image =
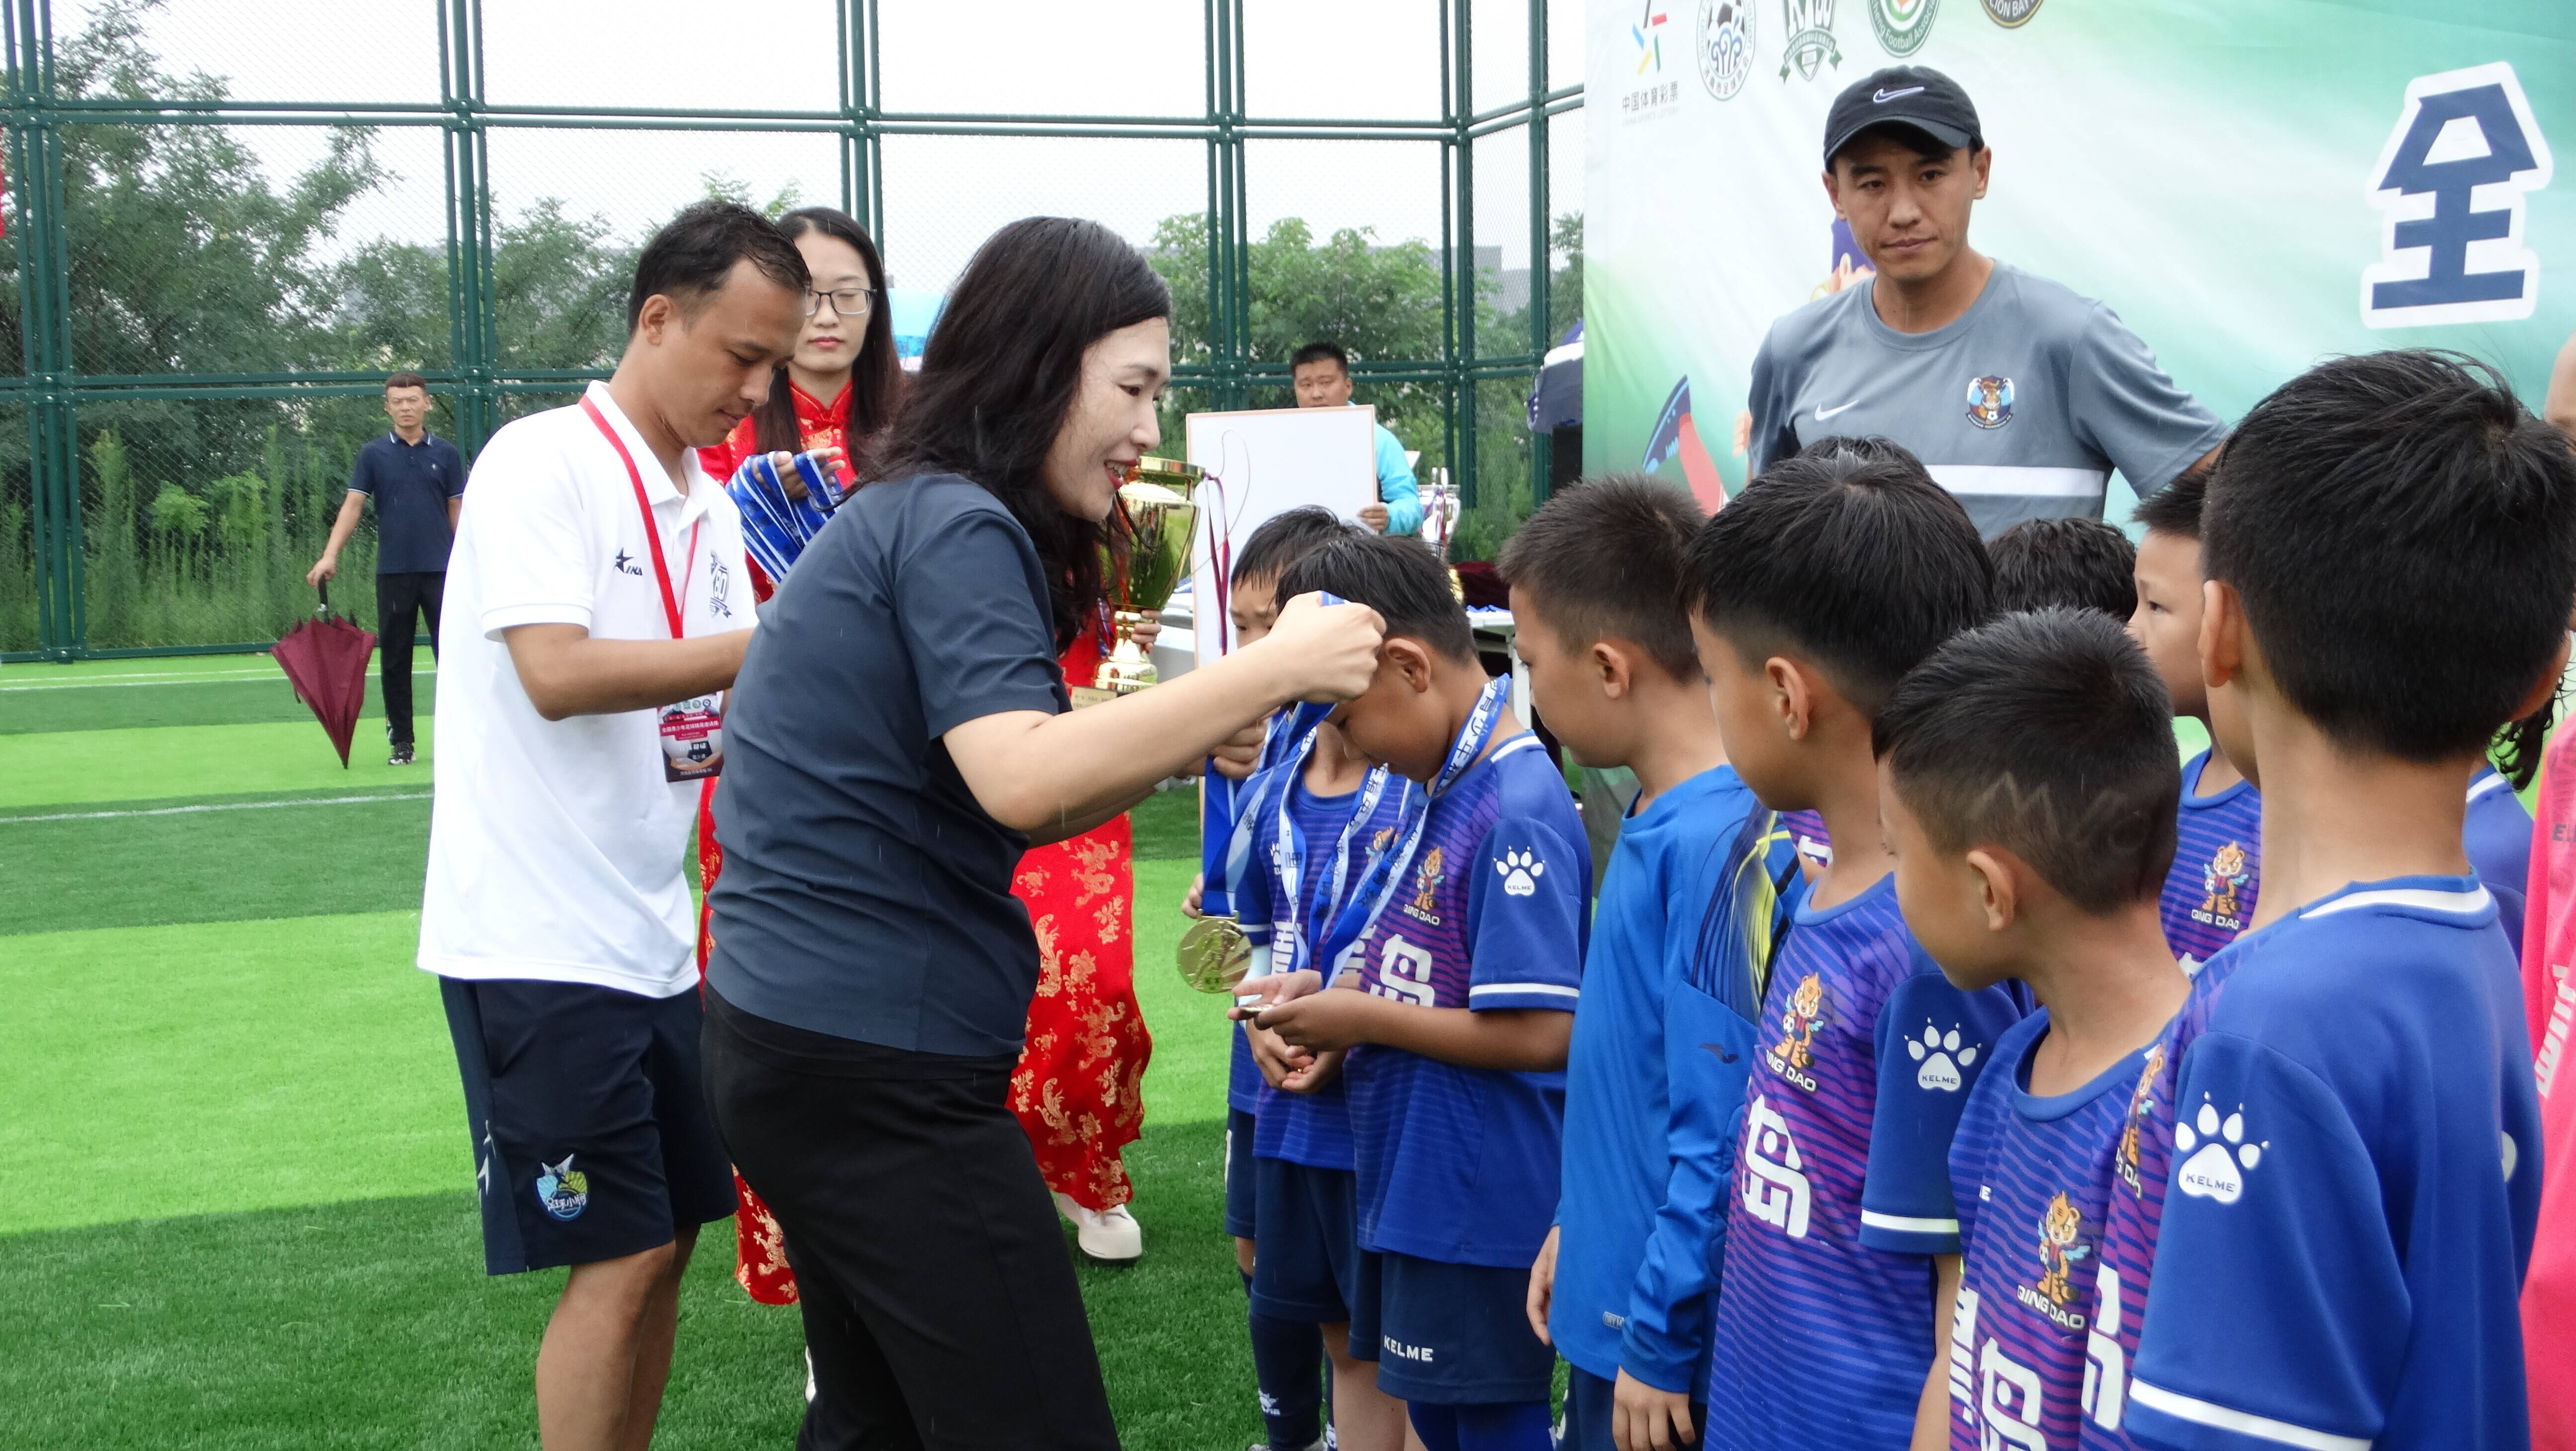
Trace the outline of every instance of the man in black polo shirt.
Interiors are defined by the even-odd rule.
[[[416,616],[424,616],[435,659],[444,579],[467,473],[456,447],[427,433],[424,424],[430,402],[424,378],[413,372],[398,372],[386,380],[383,406],[394,427],[386,436],[366,443],[356,458],[350,487],[322,555],[306,577],[316,587],[336,575],[340,551],[356,528],[364,498],[374,498],[378,517],[377,587],[381,680],[393,766],[414,761],[411,672]]]

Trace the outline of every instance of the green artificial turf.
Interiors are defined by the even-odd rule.
[[[428,788],[434,731],[427,717],[417,720],[418,765],[388,767],[381,723],[360,722],[346,770],[320,726],[309,719],[297,722],[71,731],[14,736],[7,746],[8,769],[0,772],[0,810],[197,795],[271,793],[340,787],[351,792]]]
[[[0,735],[120,728],[311,721],[313,716],[278,669],[262,657],[245,657],[260,661],[263,668],[223,674],[209,673],[179,679],[24,681],[14,671],[0,681]],[[425,722],[435,711],[435,676],[425,663],[414,671],[414,719]],[[370,669],[361,718],[381,723],[384,716],[379,675]]]

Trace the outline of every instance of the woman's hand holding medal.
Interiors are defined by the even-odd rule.
[[[1326,604],[1312,592],[1289,600],[1281,609],[1272,630],[1260,640],[1244,647],[1243,652],[1296,663],[1283,667],[1297,671],[1289,692],[1292,700],[1345,701],[1365,692],[1374,678],[1385,631],[1382,616],[1365,605],[1346,603]]]

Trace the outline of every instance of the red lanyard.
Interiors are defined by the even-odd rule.
[[[692,524],[687,568],[683,572],[680,592],[675,593],[667,567],[661,536],[637,467],[626,446],[589,397],[585,396],[580,405],[615,451],[627,470],[648,540],[653,565],[672,639],[684,637],[684,618],[679,598],[693,577],[695,550],[704,515]]]

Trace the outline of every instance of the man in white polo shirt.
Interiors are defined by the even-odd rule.
[[[712,201],[687,208],[644,247],[629,300],[630,338],[614,375],[573,406],[522,418],[497,432],[478,456],[447,577],[432,826],[418,966],[439,975],[466,1095],[489,1274],[572,1267],[536,1361],[539,1425],[547,1451],[646,1446],[670,1366],[680,1278],[700,1225],[735,1212],[731,1174],[699,1083],[700,1011],[684,855],[700,781],[721,766],[715,706],[735,678],[754,620],[738,512],[693,450],[719,442],[770,393],[772,369],[792,353],[809,279],[794,244],[755,211]]]

